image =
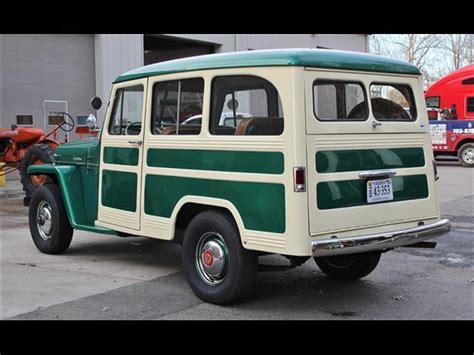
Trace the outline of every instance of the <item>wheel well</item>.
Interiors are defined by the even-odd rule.
[[[233,218],[234,218],[232,214],[228,209],[221,207],[210,205],[194,203],[185,203],[180,209],[177,215],[175,223],[175,230],[174,241],[181,244],[184,235],[184,231],[193,218],[200,213],[206,210],[219,210],[227,213]]]
[[[461,146],[467,143],[474,143],[474,139],[470,138],[466,138],[468,139],[464,139],[458,143],[456,147],[456,151],[458,151]]]

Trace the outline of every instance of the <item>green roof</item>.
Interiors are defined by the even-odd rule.
[[[399,60],[365,53],[322,49],[279,49],[275,50],[261,50],[204,55],[162,62],[141,67],[127,72],[116,78],[115,82],[120,82],[157,75],[208,69],[268,66],[300,66],[320,68],[340,69],[362,71],[394,73],[417,75],[421,74],[417,67],[409,63]]]

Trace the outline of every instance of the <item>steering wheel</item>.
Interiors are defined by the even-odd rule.
[[[63,120],[58,126],[58,128],[65,132],[71,132],[75,127],[75,123],[73,117],[69,114],[65,112],[52,112],[50,113],[56,114],[62,116]],[[66,121],[66,116],[69,119],[67,120]]]
[[[373,114],[375,118],[394,119],[411,119],[410,115],[406,112],[402,106],[395,102],[391,100],[383,98],[372,98],[371,101]],[[361,102],[352,109],[346,118],[351,118],[355,119],[360,118],[365,118],[367,114],[365,108],[365,102]]]
[[[127,125],[125,129],[125,135],[129,135],[128,130],[135,125],[140,125],[140,129],[141,127],[141,121],[135,121],[137,122],[132,122]],[[135,134],[132,135],[138,135],[139,133]]]
[[[407,113],[401,105],[391,100],[383,98],[374,98],[371,100],[374,117],[377,118],[407,119],[411,119],[410,115]]]

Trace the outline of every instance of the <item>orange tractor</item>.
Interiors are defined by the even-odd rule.
[[[27,197],[31,195],[36,187],[45,183],[48,177],[44,175],[28,175],[27,170],[30,165],[50,163],[53,161],[53,153],[57,146],[67,142],[67,134],[65,141],[61,143],[57,141],[57,135],[58,129],[68,133],[73,130],[75,125],[72,116],[65,112],[51,112],[61,117],[60,122],[48,135],[42,129],[34,128],[18,127],[14,125],[10,128],[0,128],[0,162],[4,163],[0,170],[0,177],[19,169],[23,188]]]

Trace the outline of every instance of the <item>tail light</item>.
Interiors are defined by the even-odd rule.
[[[297,192],[304,192],[306,191],[306,187],[305,168],[303,167],[295,167],[293,168],[294,186],[294,191]]]
[[[431,120],[437,120],[438,118],[438,112],[435,110],[432,110],[428,111],[428,118]]]

